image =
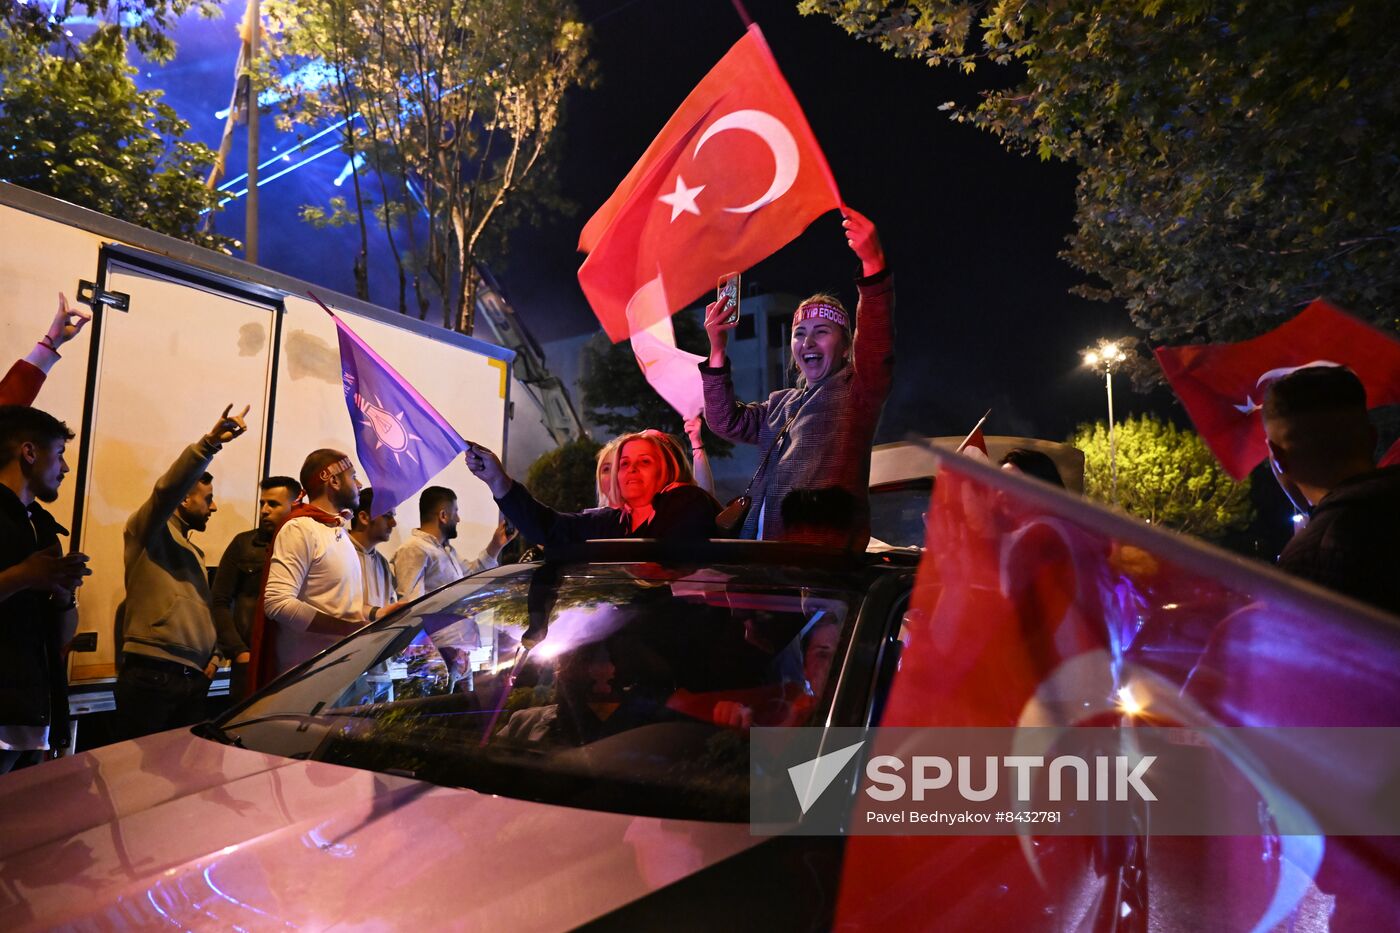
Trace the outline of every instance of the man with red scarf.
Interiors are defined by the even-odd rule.
[[[255,621],[253,653],[257,686],[298,664],[382,614],[397,607],[367,607],[359,557],[349,535],[348,520],[359,501],[360,486],[353,463],[345,453],[332,449],[319,449],[307,456],[299,477],[309,501],[296,506],[275,534],[263,592],[262,618]]]

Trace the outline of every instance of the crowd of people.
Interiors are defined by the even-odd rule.
[[[245,415],[226,408],[208,432],[180,453],[124,527],[125,602],[120,610],[116,710],[121,735],[133,737],[199,721],[216,667],[230,662],[234,696],[242,695],[367,623],[438,587],[493,566],[516,529],[531,544],[557,545],[602,538],[635,537],[692,540],[726,537],[803,542],[863,551],[870,537],[868,488],[873,437],[894,376],[893,283],[874,224],[847,207],[843,227],[861,270],[854,316],[834,295],[818,294],[800,303],[793,315],[790,348],[797,384],[754,403],[737,399],[725,350],[736,319],[728,296],[708,306],[704,320],[711,351],[701,366],[705,424],[720,437],[759,448],[759,465],[743,495],[724,507],[716,500],[698,418],[685,423],[690,456],[679,440],[655,429],[624,435],[604,446],[597,460],[597,507],[567,514],[540,503],[487,448],[473,444],[464,457],[469,470],[487,485],[504,518],[481,553],[464,562],[452,545],[458,526],[457,495],[447,487],[428,487],[419,496],[419,524],[390,559],[380,552],[397,525],[393,509],[374,509],[374,490],[362,486],[348,454],[325,448],[307,454],[298,477],[271,476],[259,484],[259,526],[238,535],[224,551],[211,587],[204,554],[192,537],[217,509],[211,466],[222,448],[246,432]],[[65,531],[46,510],[69,468],[63,456],[73,431],[32,404],[62,345],[82,330],[90,315],[60,298],[59,310],[44,337],[0,382],[0,771],[37,759],[66,737],[65,647],[76,629],[74,592],[89,572],[85,555],[61,546]],[[1272,383],[1262,409],[1273,467],[1280,484],[1313,519],[1281,556],[1284,570],[1400,614],[1400,577],[1389,571],[1397,555],[1393,529],[1400,518],[1400,467],[1376,469],[1363,386],[1346,368],[1315,365]],[[1003,467],[1063,486],[1052,460],[1034,451],[1018,450],[1004,458]]]
[[[479,554],[464,562],[453,546],[459,522],[456,492],[441,486],[427,487],[419,496],[419,525],[390,558],[379,552],[397,526],[394,509],[375,510],[372,489],[361,485],[347,453],[320,449],[307,455],[298,478],[272,475],[258,484],[259,524],[230,541],[210,582],[207,559],[196,538],[218,508],[212,469],[221,450],[246,432],[246,414],[227,406],[208,431],[178,454],[123,526],[124,597],[115,620],[117,675],[113,691],[118,736],[130,738],[202,721],[214,672],[226,663],[231,667],[231,693],[237,697],[408,600],[494,565],[514,532],[502,521]],[[79,333],[91,316],[60,297],[59,309],[45,337],[0,380],[0,690],[0,773],[39,761],[48,750],[64,746],[68,737],[66,654],[77,628],[75,592],[91,571],[87,555],[62,546],[66,531],[43,506],[55,501],[69,468],[65,453],[74,433],[63,421],[33,405],[62,345]]]
[[[796,387],[778,391],[761,401],[746,403],[736,399],[725,350],[728,334],[738,323],[729,294],[708,305],[704,321],[711,352],[700,368],[704,394],[704,422],[720,438],[761,448],[760,463],[744,494],[724,509],[715,499],[697,421],[686,422],[693,457],[689,463],[676,439],[654,429],[620,437],[601,450],[598,462],[598,508],[562,514],[538,502],[522,484],[507,475],[495,453],[476,445],[466,454],[469,470],[486,483],[504,515],[531,540],[551,545],[618,536],[700,540],[717,537],[781,540],[863,549],[869,539],[868,488],[872,445],[880,413],[893,381],[893,282],[874,223],[852,208],[843,208],[845,237],[860,264],[859,299],[854,318],[835,295],[817,294],[801,302],[793,314],[790,348],[797,374]],[[784,516],[795,511],[810,517],[790,533]],[[817,508],[805,508],[816,495]]]

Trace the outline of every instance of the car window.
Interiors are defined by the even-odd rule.
[[[870,489],[871,534],[875,539],[894,547],[921,547],[925,544],[926,519],[934,483],[933,477],[929,477],[884,484]]]
[[[230,740],[261,751],[408,775],[432,782],[568,805],[689,818],[747,820],[748,728],[818,722],[830,700],[828,674],[853,609],[855,594],[836,588],[742,583],[721,568],[681,574],[648,564],[568,571],[547,564],[472,578],[419,602],[409,614],[376,624],[312,661],[221,724]]]

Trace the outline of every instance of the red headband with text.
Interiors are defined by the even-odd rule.
[[[822,302],[813,302],[799,307],[794,314],[792,324],[794,328],[803,321],[814,318],[828,320],[850,331],[850,325],[849,316],[845,310],[833,304]]]

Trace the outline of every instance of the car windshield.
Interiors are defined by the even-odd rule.
[[[829,705],[828,675],[852,614],[853,594],[836,586],[817,588],[790,583],[753,583],[755,573],[714,567],[688,573],[653,565],[560,566],[546,563],[513,567],[471,578],[422,600],[406,613],[374,624],[308,663],[215,726],[214,733],[251,750],[406,775],[439,784],[566,805],[681,818],[742,821],[748,819],[748,727],[816,723]]]

